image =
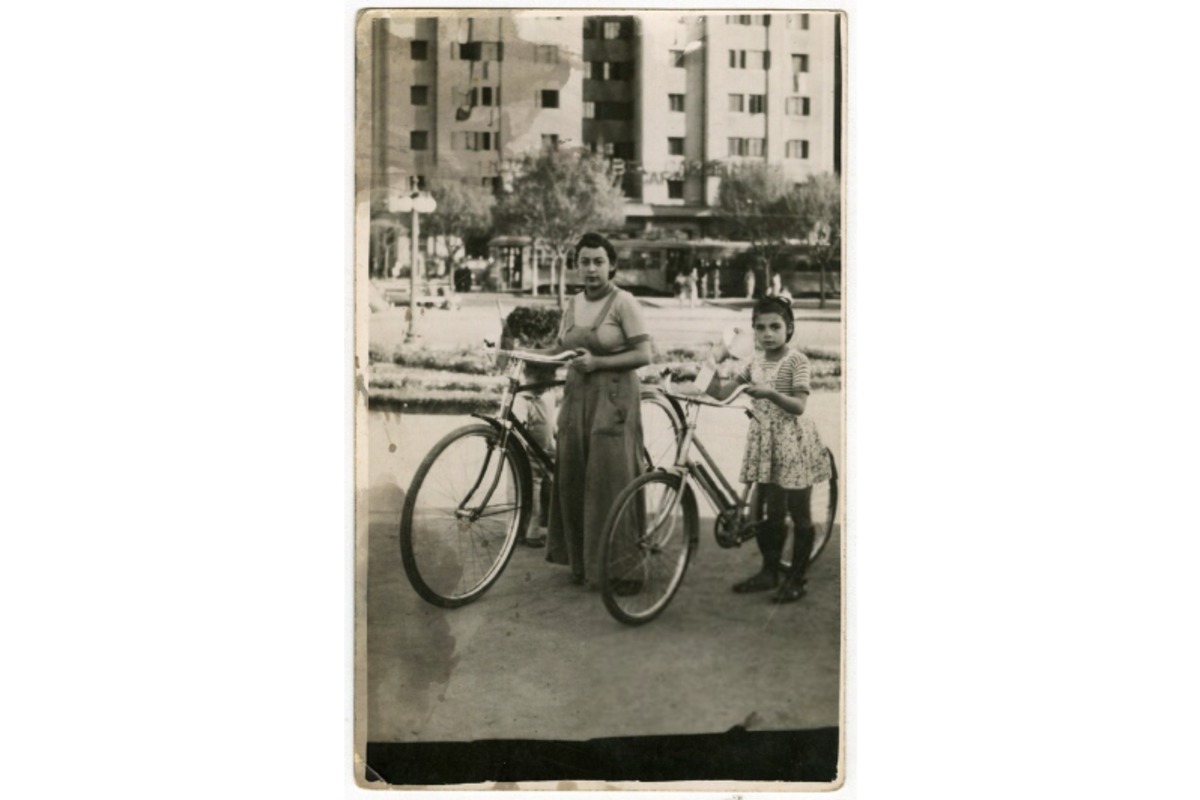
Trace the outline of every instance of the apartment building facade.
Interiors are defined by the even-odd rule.
[[[359,132],[371,142],[372,205],[379,208],[388,191],[450,178],[503,191],[519,156],[538,148],[585,147],[609,159],[627,195],[627,233],[693,237],[707,235],[723,167],[760,160],[777,166],[797,184],[813,174],[840,171],[839,18],[833,12],[683,15],[666,10],[619,16],[514,12],[468,16],[450,11],[433,18],[395,11],[372,21],[370,57],[360,59],[360,101],[371,107],[372,130]]]

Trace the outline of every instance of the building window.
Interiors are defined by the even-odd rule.
[[[809,30],[809,14],[805,13],[800,15],[800,28],[803,30]]]
[[[537,45],[535,52],[535,62],[540,63],[559,63],[559,47],[556,45]]]
[[[412,60],[419,60],[423,61],[428,59],[428,42],[425,40],[413,40],[410,44],[410,54]]]
[[[602,39],[606,40],[627,39],[632,38],[632,22],[629,20],[609,20],[599,21],[598,31]],[[585,23],[584,38],[594,38],[597,31],[593,30],[589,33],[588,27]]]
[[[499,135],[486,131],[460,131],[451,133],[451,146],[453,150],[486,151],[499,148]]]
[[[728,155],[733,156],[761,156],[765,155],[765,139],[761,138],[740,138],[730,137],[728,140]]]
[[[536,106],[540,108],[559,108],[559,94],[558,90],[540,90],[535,94]]]
[[[631,120],[633,117],[632,108],[632,103],[622,102],[599,102],[595,104],[595,119],[606,120]]]
[[[809,58],[807,54],[792,54],[792,70],[793,74],[807,73],[809,70]]]
[[[671,112],[683,112],[685,109],[685,102],[684,95],[680,94],[669,94],[669,104]]]
[[[807,159],[809,152],[809,144],[808,140],[790,140],[786,142],[785,153],[787,158]]]
[[[591,62],[589,77],[594,80],[630,80],[633,75],[633,62],[598,62]]]
[[[770,69],[770,51],[746,50],[729,50],[729,67],[733,69]]]
[[[726,23],[731,25],[758,26],[769,26],[770,22],[770,15],[755,14],[757,15],[726,15]]]
[[[683,199],[684,195],[684,182],[681,180],[667,180],[667,188],[668,198],[673,199]]]
[[[795,29],[805,30],[809,30],[809,14],[791,14],[787,15],[787,27]]]
[[[485,106],[489,107],[493,105],[494,96],[492,87],[475,87],[470,90],[469,105],[473,107],[478,106]],[[495,93],[496,104],[498,104],[498,88]]]
[[[684,155],[684,137],[668,137],[668,151],[669,155]]]
[[[583,104],[583,117],[586,119],[594,119],[596,114],[596,106],[595,102],[589,101],[585,101]]]
[[[766,112],[766,96],[753,94],[749,96],[749,113],[754,114],[762,114]]]
[[[583,25],[583,39],[595,39],[595,21],[591,19],[585,19]]]
[[[684,67],[684,51],[680,50],[670,50],[669,52],[671,65],[674,67]]]
[[[503,42],[492,42],[474,41],[457,45],[459,56],[462,60],[479,61],[503,61]],[[452,45],[452,54],[455,46]]]
[[[410,132],[410,149],[414,151],[424,151],[428,149],[428,131],[421,131],[415,130]]]
[[[740,94],[729,94],[729,112],[740,112],[744,111],[744,95]]]
[[[810,97],[789,97],[786,101],[786,111],[787,115],[804,116],[810,115]]]
[[[634,156],[634,143],[629,140],[624,142],[615,142],[611,154],[617,158],[633,160]]]
[[[559,138],[557,134],[541,134],[541,140],[542,148],[545,150],[558,150]]]
[[[429,87],[425,85],[416,85],[411,87],[410,92],[410,96],[411,104],[415,106],[424,106],[428,105],[428,99]]]

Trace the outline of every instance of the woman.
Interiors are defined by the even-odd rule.
[[[636,369],[651,362],[651,345],[637,301],[629,293],[615,287],[616,253],[612,244],[597,233],[587,233],[578,241],[575,250],[577,268],[583,279],[584,291],[572,297],[563,313],[558,345],[580,353],[570,362],[558,417],[556,482],[551,503],[547,561],[571,566],[571,582],[597,587],[600,579],[600,550],[605,518],[622,489],[638,475],[642,435],[640,412],[640,384]]]

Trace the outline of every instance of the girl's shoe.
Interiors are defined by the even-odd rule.
[[[780,582],[779,574],[774,570],[765,568],[755,575],[734,585],[732,590],[736,593],[749,593],[765,591],[777,588]]]
[[[799,601],[806,593],[806,581],[802,579],[786,579],[779,588],[772,600],[775,603],[789,603]]]

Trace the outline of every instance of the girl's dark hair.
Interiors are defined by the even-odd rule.
[[[790,300],[780,296],[764,296],[755,303],[752,312],[752,323],[761,314],[779,314],[785,323],[788,342],[793,337],[795,328],[794,316]]]
[[[610,270],[609,279],[614,278],[617,272],[617,254],[615,248],[607,238],[595,232],[588,232],[583,235],[574,247],[574,256],[577,262],[579,252],[583,247],[591,248],[595,248],[599,247],[604,249],[606,253],[611,266]]]

